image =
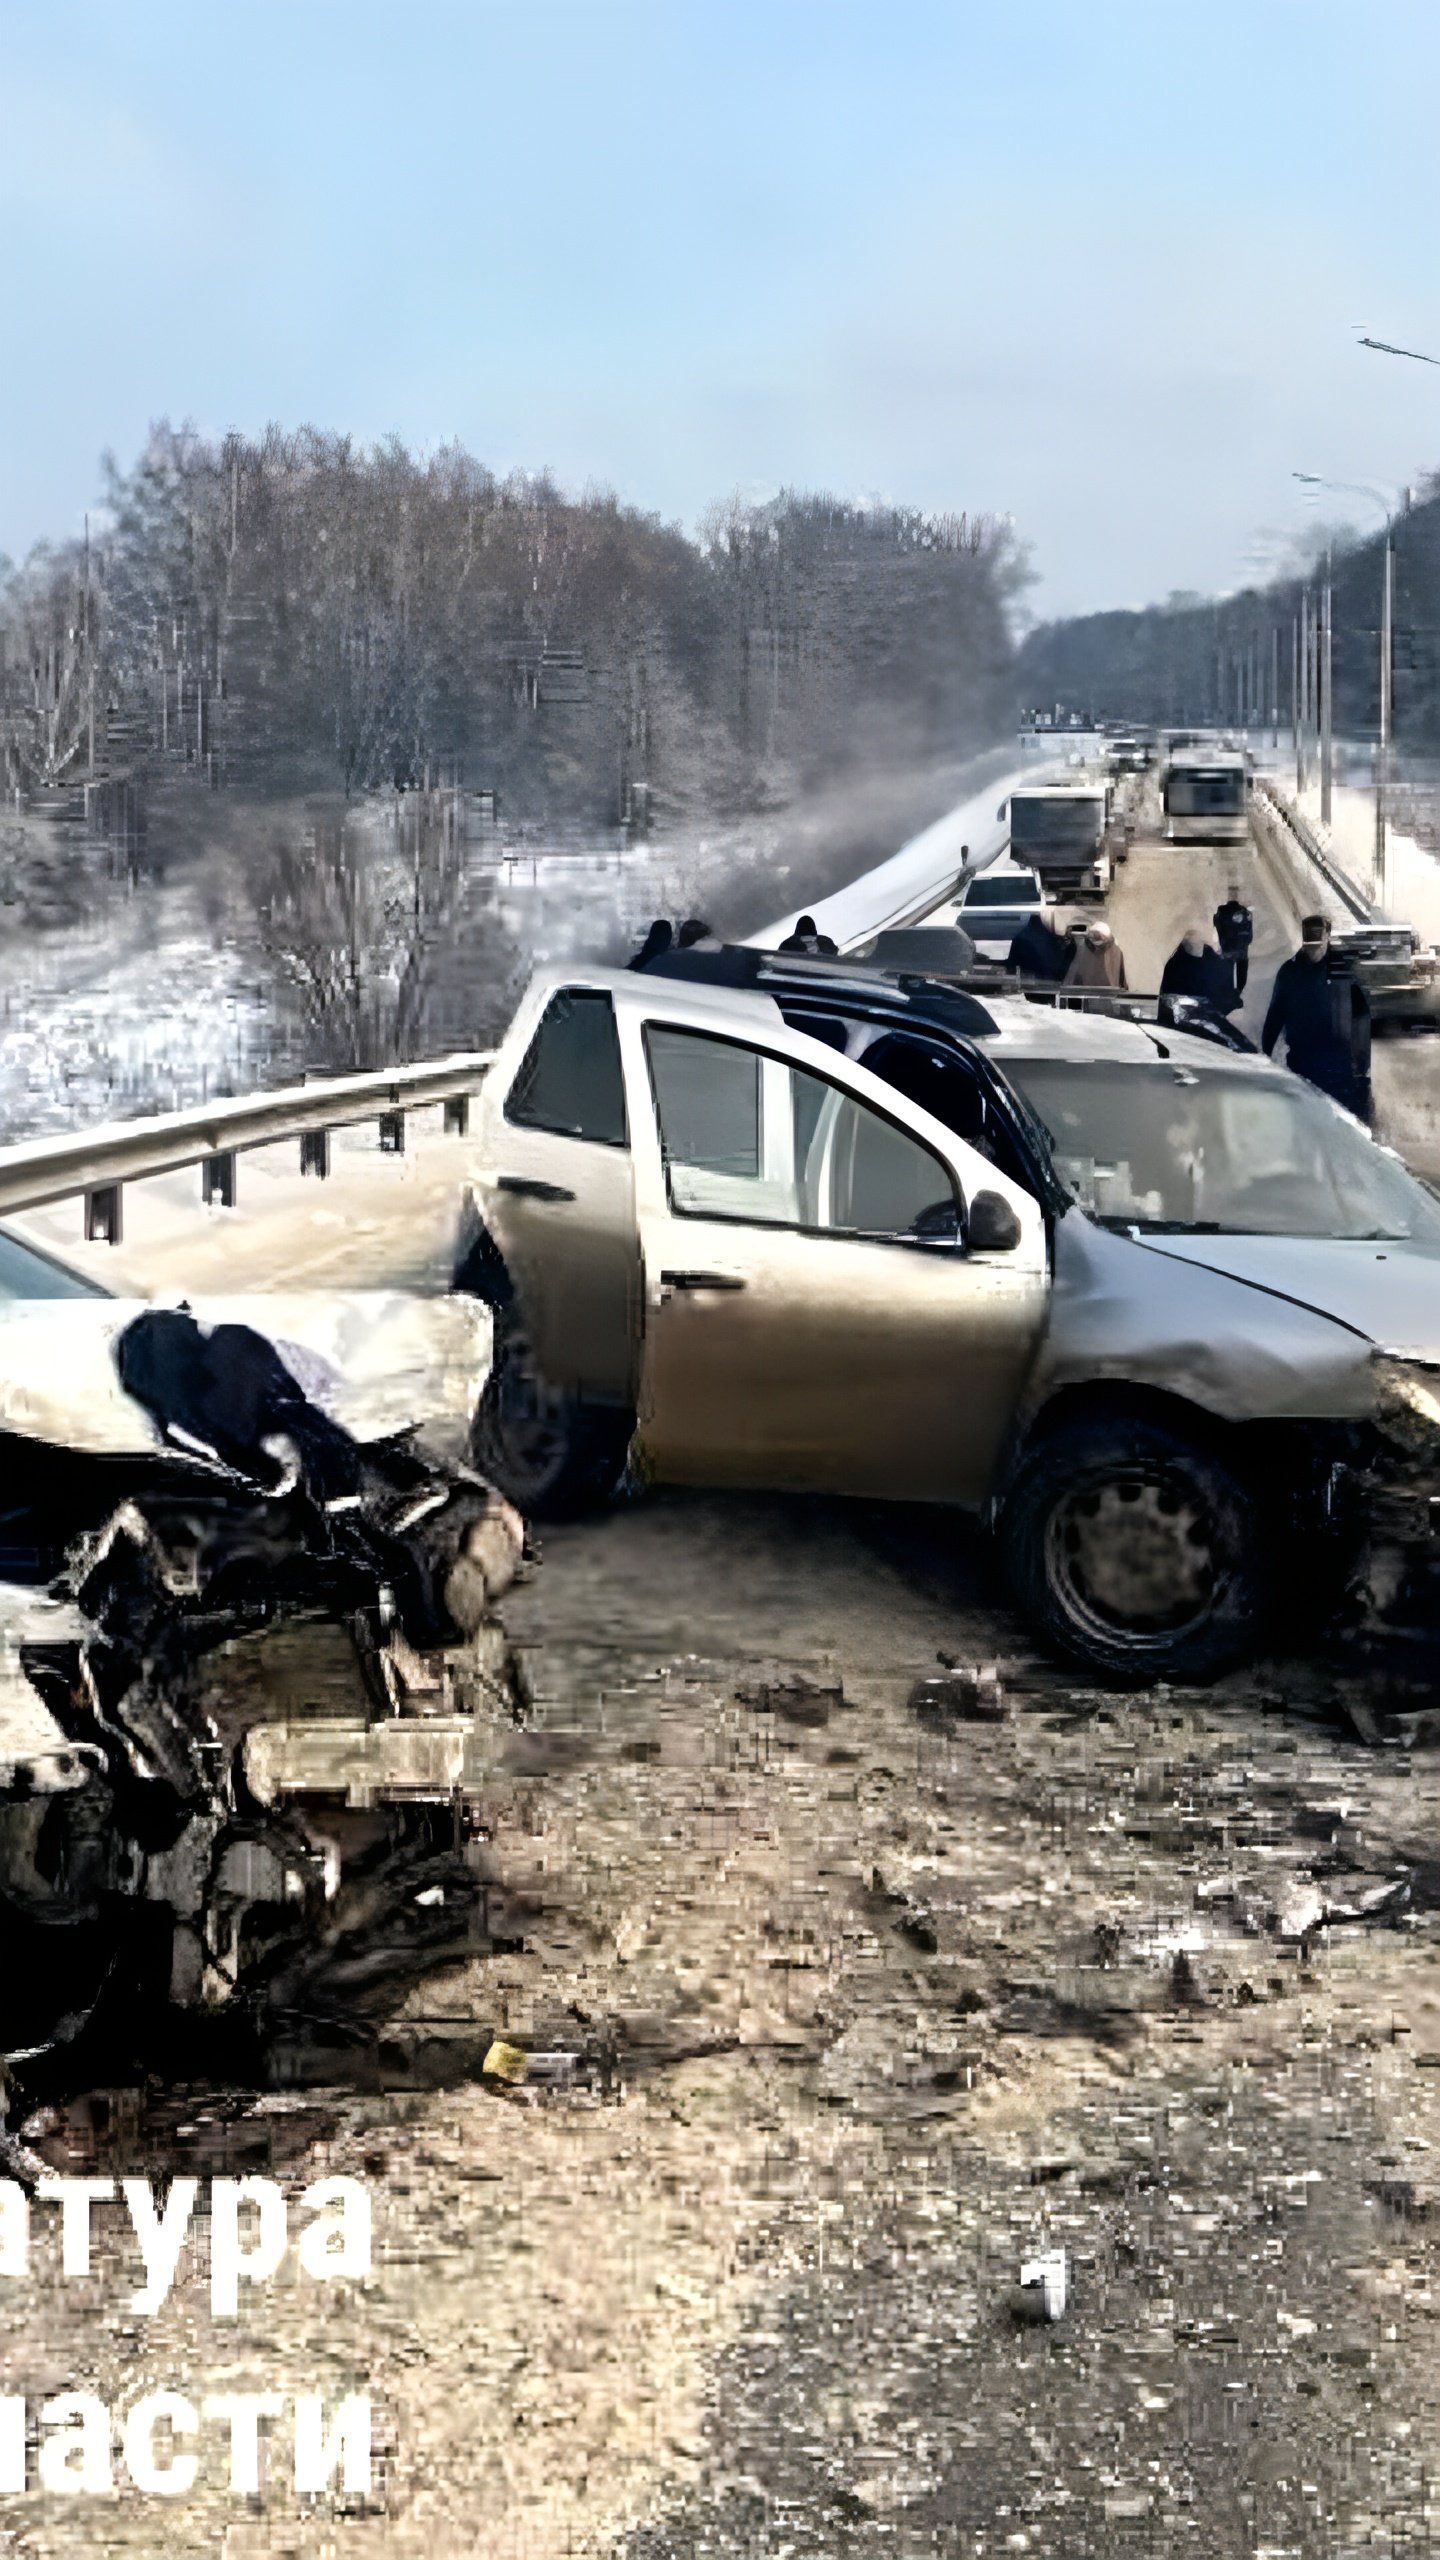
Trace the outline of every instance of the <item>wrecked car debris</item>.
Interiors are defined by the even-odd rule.
[[[1040,2253],[1022,2264],[1018,2286],[1013,2290],[1012,2303],[1017,2318],[1033,2322],[1056,2323],[1064,2316],[1068,2298],[1068,2261],[1063,2248]]]
[[[922,1675],[911,1688],[908,1707],[924,1721],[942,1724],[954,1720],[1002,1722],[1010,1710],[998,1663],[963,1665],[942,1652],[937,1657],[942,1667],[938,1672]]]
[[[0,1665],[0,1889],[13,1957],[0,1998],[0,2047],[20,2088],[42,2085],[64,2051],[102,2037],[132,2050],[178,2017],[223,2020],[257,2054],[271,2028],[338,2016],[456,1941],[479,1894],[468,1852],[495,1735],[519,1720],[520,1685],[495,1605],[523,1567],[526,1534],[516,1512],[467,1468],[430,1455],[417,1427],[362,1440],[323,1406],[277,1346],[251,1327],[147,1308],[107,1336],[120,1396],[149,1421],[145,1454],[122,1460],[115,1440],[138,1427],[110,1406],[108,1443],[33,1441],[13,1427],[24,1396],[12,1391],[35,1341],[29,1327],[0,1328],[7,1566]]]
[[[843,1686],[838,1679],[827,1681],[801,1670],[779,1667],[737,1685],[735,1693],[738,1701],[764,1712],[772,1712],[793,1724],[819,1728],[828,1723],[833,1712],[845,1705]]]
[[[1378,1355],[1373,1366],[1374,1400],[1368,1433],[1336,1474],[1336,1511],[1350,1531],[1352,1559],[1340,1627],[1341,1703],[1360,1736],[1373,1744],[1402,1738],[1433,1740],[1440,1724],[1418,1733],[1415,1720],[1440,1702],[1440,1368]]]

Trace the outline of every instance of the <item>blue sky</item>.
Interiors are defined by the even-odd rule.
[[[1394,485],[1440,463],[1440,373],[1356,350],[1357,328],[1440,352],[1439,0],[949,0],[126,0],[0,0],[0,552],[79,528],[106,446],[127,460],[161,414],[216,430],[307,422],[429,446],[456,437],[497,468],[541,465],[692,525],[711,499],[788,484],[1011,514],[1034,550],[1038,610],[1069,611],[1245,582],[1265,546],[1314,521],[1293,469]]]

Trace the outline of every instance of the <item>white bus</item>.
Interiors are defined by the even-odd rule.
[[[1163,772],[1162,791],[1166,838],[1172,842],[1237,842],[1247,838],[1250,776],[1244,755],[1234,749],[1196,746],[1174,749]]]

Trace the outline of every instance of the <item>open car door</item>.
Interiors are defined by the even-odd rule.
[[[634,1007],[624,1022],[645,1297],[636,1457],[658,1479],[830,1491],[979,1505],[985,1497],[1045,1318],[1049,1253],[1042,1206],[964,1143],[861,1067],[784,1025],[753,1037],[683,1022],[658,1005],[653,1019]]]

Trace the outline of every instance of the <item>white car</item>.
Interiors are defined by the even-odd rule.
[[[999,862],[973,877],[940,921],[957,924],[971,939],[981,960],[1003,964],[1013,939],[1033,916],[1058,929],[1058,917],[1054,902],[1046,897],[1036,874],[1024,866]]]

